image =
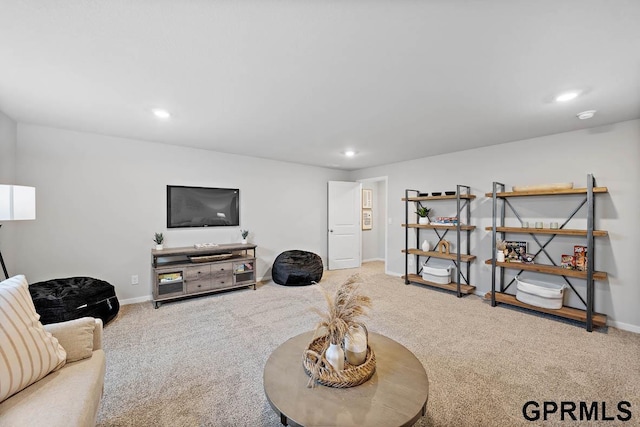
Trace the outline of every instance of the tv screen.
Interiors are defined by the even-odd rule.
[[[207,227],[216,226],[239,226],[239,189],[174,186],[168,185],[167,190],[167,228]]]

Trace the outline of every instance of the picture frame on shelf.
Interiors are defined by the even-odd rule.
[[[372,203],[373,190],[369,189],[363,189],[362,192],[362,208],[365,209],[371,209],[373,201]]]
[[[370,209],[363,209],[362,212],[362,230],[371,230],[372,228],[373,223],[372,218],[372,210]]]
[[[527,252],[527,242],[521,241],[505,241],[506,246],[505,253],[505,258],[506,262],[518,262],[522,263],[525,259]]]

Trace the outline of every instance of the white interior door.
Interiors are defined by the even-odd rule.
[[[360,224],[361,184],[356,182],[328,181],[328,269],[332,270],[361,267],[361,229]]]

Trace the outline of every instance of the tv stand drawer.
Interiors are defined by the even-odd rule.
[[[195,280],[191,281],[186,281],[186,293],[188,294],[201,292],[206,291],[212,289],[212,285],[211,280]]]
[[[189,267],[185,268],[185,277],[187,281],[206,281],[210,280],[211,276],[211,265],[202,265],[200,266]]]

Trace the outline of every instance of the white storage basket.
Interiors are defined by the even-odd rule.
[[[517,288],[516,299],[524,303],[547,309],[560,309],[563,305],[564,291],[567,286],[526,279],[526,281],[521,280],[519,276],[516,276]]]
[[[425,262],[422,267],[422,276],[423,280],[424,280],[440,284],[447,284],[451,283],[451,273],[452,269],[451,265],[447,266],[440,267],[432,266],[427,266]]]

